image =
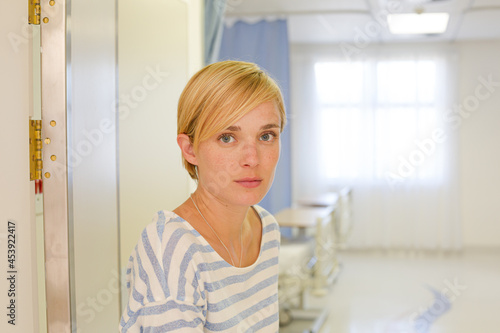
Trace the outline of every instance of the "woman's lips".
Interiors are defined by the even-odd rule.
[[[257,178],[244,178],[242,179],[236,180],[235,182],[242,186],[246,188],[253,188],[257,187],[261,184],[262,180],[263,179]]]

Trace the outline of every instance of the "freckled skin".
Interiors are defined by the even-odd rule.
[[[178,143],[185,159],[198,168],[198,187],[192,195],[193,201],[188,199],[173,211],[190,223],[210,244],[223,259],[240,267],[250,265],[259,257],[262,228],[260,219],[251,206],[260,202],[271,187],[280,153],[280,130],[281,120],[279,112],[271,101],[260,105],[223,131],[200,143],[195,152],[188,136],[184,134],[178,134]],[[198,205],[198,209],[194,206],[194,202]]]
[[[220,202],[227,205],[246,206],[257,204],[265,195],[271,186],[274,178],[275,169],[280,155],[280,115],[272,102],[266,102],[251,111],[226,130],[218,133],[206,141],[201,142],[196,153],[196,163],[198,167],[199,185]]]

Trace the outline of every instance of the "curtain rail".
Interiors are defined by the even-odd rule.
[[[344,9],[346,10],[294,10],[272,11],[235,12],[227,11],[226,9],[225,17],[261,16],[291,16],[296,15],[300,16],[305,15],[340,15],[344,14],[365,15],[373,15],[372,11],[368,10]],[[468,8],[462,11],[464,12],[462,13],[480,12],[492,10],[500,10],[500,6],[491,5],[489,6],[481,6]]]
[[[305,15],[312,15],[345,14],[350,14],[369,15],[373,14],[368,10],[308,10],[292,11],[288,10],[280,11],[241,12],[232,12],[226,10],[225,16],[228,17],[258,16],[282,16]]]

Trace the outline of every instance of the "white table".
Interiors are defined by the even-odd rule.
[[[316,227],[317,225],[318,219],[322,219],[327,217],[332,211],[336,207],[332,206],[326,207],[303,207],[287,208],[280,211],[276,214],[274,216],[281,227],[305,228]]]
[[[299,206],[314,207],[323,207],[336,206],[339,199],[339,194],[336,192],[328,192],[330,193],[325,193],[313,196],[301,197],[297,202]]]

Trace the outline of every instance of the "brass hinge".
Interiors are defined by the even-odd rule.
[[[43,166],[42,157],[42,136],[41,138],[42,120],[30,120],[30,135],[29,139],[30,151],[30,180],[42,179],[42,170]]]
[[[29,24],[33,24],[38,25],[40,24],[41,8],[40,4],[40,0],[28,0],[28,12],[29,10],[28,16],[28,20]]]

